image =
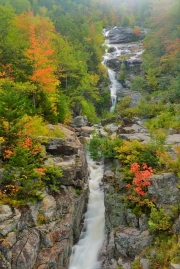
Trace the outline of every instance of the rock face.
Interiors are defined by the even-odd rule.
[[[80,142],[74,132],[60,125],[61,130],[65,133],[66,139],[56,138],[50,138],[45,144],[48,155],[47,162],[51,162],[63,170],[63,177],[59,179],[61,183],[61,187],[58,192],[50,193],[47,189],[44,193],[44,199],[38,203],[17,209],[6,205],[0,205],[0,268],[7,269],[48,269],[52,268],[63,269],[67,268],[72,246],[78,239],[80,234],[82,217],[86,207],[88,192],[87,183],[88,171],[84,147]],[[77,187],[79,190],[77,195],[76,191]]]
[[[178,187],[179,182],[180,184],[180,179],[175,175],[172,173],[163,173],[165,174],[158,175],[154,175],[151,179],[151,184],[152,185],[148,186],[148,193],[150,194],[150,198],[153,199],[155,199],[157,205],[159,206],[174,205],[179,203],[180,199],[180,193]]]
[[[131,209],[127,209],[123,204],[121,198],[124,194],[123,189],[125,187],[125,183],[121,179],[121,175],[117,172],[118,168],[117,164],[109,162],[107,162],[105,166],[104,180],[105,200],[105,208],[106,230],[106,238],[101,253],[102,269],[115,269],[121,266],[125,269],[130,269],[131,267],[132,260],[139,256],[141,257],[141,252],[150,246],[153,240],[153,236],[149,232],[148,218],[144,213],[138,217],[133,213]],[[174,173],[162,173],[164,174],[152,176],[151,180],[151,184],[148,188],[148,192],[150,196],[150,199],[153,199],[158,207],[163,207],[167,210],[170,210],[170,205],[175,205],[179,204],[180,198],[180,193],[178,188],[180,179]],[[172,229],[175,234],[180,234],[180,216],[175,222]],[[140,263],[143,269],[149,269],[149,259],[140,259]],[[171,263],[171,268],[178,268],[179,264],[175,264]],[[111,169],[116,166],[116,171]]]
[[[124,43],[133,42],[131,41],[137,40],[137,38],[133,33],[133,29],[130,27],[125,27],[125,28],[120,26],[119,27],[115,27],[113,28],[109,31],[107,36],[110,41],[110,44],[115,44]],[[142,33],[143,34],[144,34],[143,30]]]

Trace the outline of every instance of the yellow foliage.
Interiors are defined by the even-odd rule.
[[[52,128],[49,128],[46,123],[47,122],[44,122],[43,118],[37,115],[33,116],[24,115],[24,116],[21,121],[20,124],[22,124],[22,132],[28,135],[28,136],[35,137],[41,136],[48,137],[58,137],[63,138],[64,136],[63,132],[62,132],[58,126],[56,126],[52,125]]]
[[[138,161],[138,157],[142,151],[143,150],[143,146],[139,141],[135,140],[133,141],[125,141],[122,146],[115,148],[116,152],[118,153],[117,158],[123,163],[121,164],[129,165],[134,162],[136,162]]]
[[[146,77],[148,85],[153,89],[151,90],[157,90],[158,85],[158,81],[156,75],[157,77],[157,71],[155,69],[149,68],[147,71]]]

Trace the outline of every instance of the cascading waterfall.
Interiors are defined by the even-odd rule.
[[[117,100],[117,90],[122,88],[122,86],[120,82],[116,80],[116,72],[109,68],[106,69],[108,69],[108,73],[110,81],[110,90],[111,100],[112,106],[111,104],[110,112],[113,112],[115,108]],[[106,63],[108,59],[112,59],[118,57],[121,53],[117,46],[113,45],[114,46],[110,45],[109,46],[109,42],[107,38],[104,43],[104,45],[106,45],[109,47],[113,47],[114,49],[114,51],[110,53],[109,53],[107,49],[103,58],[102,64],[106,65]],[[104,36],[107,37],[108,37],[108,35],[109,31],[104,30],[103,33]]]
[[[100,185],[103,175],[103,165],[97,165],[87,156],[89,171],[90,169],[89,189],[90,191],[88,204],[87,208],[87,212],[85,214],[84,227],[81,233],[80,239],[77,245],[73,246],[72,250],[72,254],[70,258],[70,262],[69,269],[100,269],[102,264],[98,260],[99,252],[102,246],[104,240],[105,228],[105,223],[104,210],[105,212],[104,203],[104,193],[102,189],[101,191]]]
[[[119,87],[119,83],[116,79],[116,74],[112,69],[108,68],[108,72],[110,80],[111,83],[110,88],[111,99],[112,105],[110,109],[110,112],[113,112],[115,108],[117,99],[117,88]]]

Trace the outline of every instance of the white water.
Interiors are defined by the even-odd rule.
[[[130,66],[133,66],[134,61],[138,59],[144,51],[142,48],[142,41],[133,42],[125,44],[126,43],[120,44],[116,44],[110,43],[110,41],[108,38],[109,30],[104,29],[103,32],[104,37],[106,38],[104,44],[105,45],[109,48],[114,49],[110,52],[108,52],[108,49],[106,49],[102,64],[106,65],[107,61],[113,59],[127,58],[126,59]],[[107,68],[110,81],[110,88],[111,102],[112,104],[110,110],[112,112],[114,111],[117,101],[117,93],[128,94],[132,93],[128,89],[124,88],[120,82],[116,79],[116,73],[113,69]],[[114,29],[116,28],[115,26]]]
[[[108,73],[111,85],[110,83],[110,87],[111,103],[110,113],[111,112],[113,112],[115,108],[117,101],[117,93],[118,89],[122,88],[122,86],[120,82],[116,80],[116,72],[109,68],[106,69],[108,69]],[[107,38],[104,43],[104,45],[109,46],[107,47],[112,47],[116,50],[108,54],[108,50],[105,51],[105,56],[104,54],[102,64],[106,65],[106,61],[109,59],[114,59],[119,56],[121,55],[121,51],[119,50],[118,46],[114,45],[109,45],[109,41]],[[109,37],[108,36],[109,31],[104,30],[103,33],[105,37]]]
[[[108,68],[108,72],[110,80],[111,83],[110,88],[111,99],[112,105],[110,109],[110,112],[113,112],[115,108],[117,100],[117,89],[121,87],[121,85],[116,79],[116,75],[115,71],[111,70],[113,69]]]
[[[100,269],[102,264],[98,260],[99,252],[102,246],[104,239],[105,222],[104,211],[105,211],[104,204],[104,192],[100,188],[100,183],[103,176],[103,165],[97,165],[87,156],[88,162],[88,166],[90,171],[90,175],[89,186],[90,191],[88,204],[87,211],[85,215],[84,228],[85,232],[82,231],[79,242],[72,248],[72,254],[70,258],[70,262],[69,269]]]

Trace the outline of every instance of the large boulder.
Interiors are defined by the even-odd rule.
[[[109,43],[112,44],[126,43],[132,41],[133,39],[133,32],[132,34],[133,29],[131,27],[127,28],[121,27],[115,27],[111,29],[108,34]]]
[[[148,230],[141,233],[138,229],[130,227],[126,227],[121,229],[120,229],[116,232],[114,242],[115,242],[116,252],[116,256],[117,258],[121,257],[128,258],[135,258],[135,256],[141,253],[141,251],[149,246],[153,239],[153,236],[149,234]]]
[[[155,203],[159,206],[166,206],[174,204],[178,204],[180,200],[180,193],[178,187],[179,182],[180,180],[175,174],[171,173],[164,173],[160,175],[155,175],[151,177],[151,184],[152,185],[148,186],[148,192],[150,196],[150,198],[155,200]]]
[[[88,120],[86,116],[78,116],[76,117],[71,121],[70,125],[74,127],[82,127],[87,125],[88,124]]]

